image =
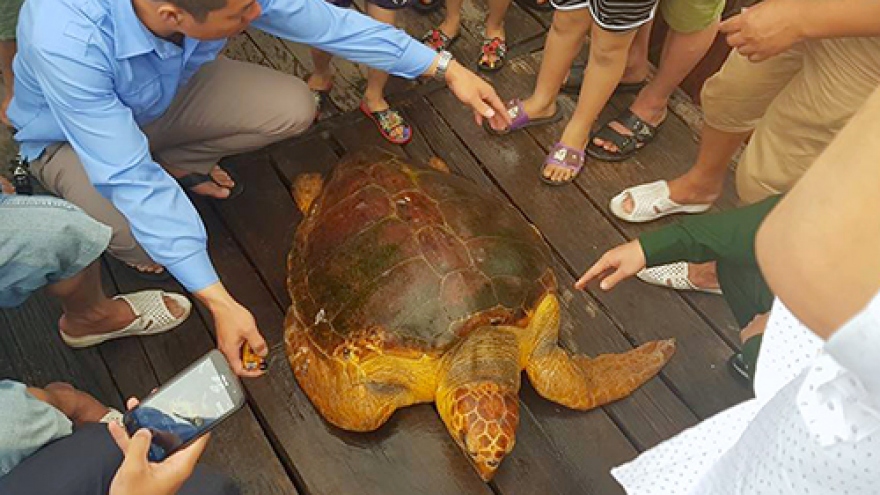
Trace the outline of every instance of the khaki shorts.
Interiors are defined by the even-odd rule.
[[[16,29],[20,10],[24,0],[0,0],[0,41],[10,41],[16,39]]]
[[[681,33],[690,33],[699,31],[708,27],[715,22],[719,20],[725,5],[725,0],[660,0],[659,8],[665,21],[673,31]]]
[[[721,131],[739,133],[754,131],[737,167],[737,191],[743,201],[750,203],[788,191],[880,84],[880,37],[811,40],[763,62],[753,63],[733,51],[719,72],[708,80],[703,88],[701,98],[706,124]]]

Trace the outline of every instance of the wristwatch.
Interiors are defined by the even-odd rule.
[[[450,63],[453,59],[453,55],[448,51],[443,51],[439,52],[439,57],[433,77],[436,80],[445,81],[445,77],[448,67]]]

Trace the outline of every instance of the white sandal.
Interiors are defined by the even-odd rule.
[[[722,291],[716,288],[704,288],[694,285],[688,278],[688,262],[678,262],[644,269],[636,274],[639,279],[650,284],[680,290],[689,290],[721,295]]]
[[[682,205],[671,200],[669,188],[666,181],[662,180],[625,189],[625,190],[610,200],[609,208],[614,215],[623,220],[634,223],[640,223],[649,222],[671,214],[686,213],[702,213],[711,208],[712,204],[704,204]],[[633,206],[633,211],[628,213],[623,209],[623,204],[628,195],[632,198]]]
[[[123,329],[109,333],[76,337],[60,332],[63,341],[70,347],[81,348],[97,345],[112,339],[134,336],[143,336],[159,334],[171,330],[185,321],[190,314],[192,305],[188,299],[181,295],[166,292],[159,290],[149,290],[130,294],[118,295],[113,299],[122,299],[128,303],[136,317],[134,321]],[[184,311],[180,317],[176,317],[168,310],[163,297],[167,297],[177,303]]]

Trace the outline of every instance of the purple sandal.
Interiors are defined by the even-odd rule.
[[[562,118],[561,105],[557,104],[555,113],[548,117],[532,119],[525,113],[523,102],[519,99],[514,99],[509,101],[506,106],[508,114],[511,120],[511,124],[506,129],[500,130],[493,129],[488,123],[488,121],[484,121],[484,127],[490,134],[497,135],[505,135],[528,127],[540,125],[549,124],[560,121]]]
[[[569,147],[557,142],[551,149],[540,170],[540,177],[543,182],[549,185],[556,186],[566,185],[574,181],[582,169],[585,163],[585,155],[584,151]],[[554,181],[544,176],[544,171],[548,165],[552,165],[570,170],[574,173],[569,179],[562,181]]]

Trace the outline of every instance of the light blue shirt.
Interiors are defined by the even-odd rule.
[[[202,41],[186,38],[181,47],[153,35],[137,18],[130,0],[28,0],[22,10],[18,28],[19,52],[14,62],[15,94],[7,114],[18,131],[15,136],[28,160],[36,160],[48,145],[59,142],[71,142],[96,190],[111,201],[129,220],[134,236],[155,261],[163,265],[190,291],[201,290],[219,280],[207,254],[205,229],[193,206],[177,183],[151,158],[148,142],[140,127],[152,122],[166,111],[179,88],[183,86],[201,66],[215,59],[227,40]],[[258,0],[264,12],[252,26],[295,42],[309,44],[336,55],[404,77],[415,78],[427,71],[437,54],[399,30],[348,9],[340,9],[321,0]]]

